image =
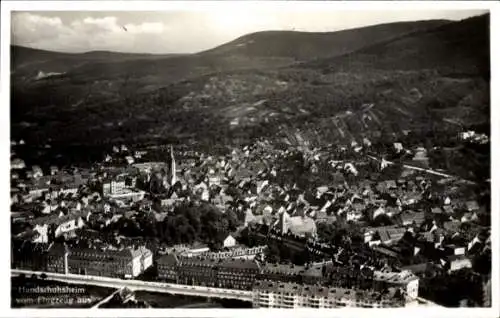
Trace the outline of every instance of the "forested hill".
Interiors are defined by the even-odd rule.
[[[34,144],[43,144],[49,140],[65,144],[88,144],[122,142],[152,142],[163,140],[204,143],[210,145],[247,141],[255,137],[282,138],[277,134],[280,127],[309,130],[324,142],[342,142],[367,136],[375,138],[400,135],[404,131],[411,130],[424,139],[436,129],[446,130],[453,134],[468,127],[489,127],[489,15],[456,22],[441,21],[394,24],[330,33],[331,39],[338,39],[339,47],[348,42],[344,34],[350,34],[357,39],[348,50],[356,50],[339,56],[341,50],[332,48],[332,57],[316,58],[328,52],[319,50],[316,55],[292,50],[304,40],[304,47],[327,49],[316,41],[325,35],[282,32],[283,39],[278,41],[279,33],[257,33],[241,39],[265,39],[269,45],[249,46],[247,51],[229,49],[242,40],[200,54],[157,58],[120,58],[112,62],[102,60],[114,55],[105,53],[99,62],[90,62],[58,76],[37,80],[31,77],[13,80],[11,112],[13,139],[22,138]],[[297,64],[296,59],[307,55],[316,59]],[[388,35],[391,26],[397,30]],[[277,43],[273,48],[269,39]],[[376,40],[373,34],[380,34]]]

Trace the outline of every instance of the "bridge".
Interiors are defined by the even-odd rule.
[[[118,289],[108,296],[104,298],[93,306],[91,307],[94,308],[98,308],[103,304],[107,302],[112,299],[115,295],[120,293],[123,289],[123,288],[119,289]]]
[[[67,283],[88,285],[106,287],[120,289],[126,287],[132,291],[137,290],[178,295],[205,297],[228,299],[233,299],[252,302],[252,291],[248,291],[232,289],[198,286],[185,285],[135,280],[129,280],[97,276],[55,273],[34,271],[27,270],[11,269],[11,275],[16,276],[23,274],[29,277],[34,274],[38,276],[45,274],[48,279]]]

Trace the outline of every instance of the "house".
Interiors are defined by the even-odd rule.
[[[374,271],[373,276],[374,284],[376,289],[383,290],[389,287],[397,287],[401,288],[405,291],[407,296],[413,299],[418,298],[419,278],[410,271],[404,270],[400,272],[394,272]]]
[[[435,207],[431,209],[431,213],[435,214],[433,215],[438,215],[443,214],[443,210],[439,207]]]
[[[261,181],[257,181],[257,194],[260,194],[265,188],[269,186],[269,184],[268,180],[265,180]]]
[[[64,183],[64,184],[59,187],[59,193],[62,194],[77,194],[80,188],[85,184],[87,180],[81,177],[83,176],[77,174],[72,176]]]
[[[123,192],[126,186],[125,182],[125,178],[118,178],[116,179],[108,179],[103,182],[103,195],[106,196]]]
[[[458,246],[454,244],[448,244],[443,247],[443,251],[448,255],[465,255],[465,250],[466,250],[465,246]]]
[[[478,211],[480,207],[477,201],[467,201],[465,204],[467,211],[472,212]]]
[[[65,233],[73,231],[84,226],[84,222],[89,220],[91,213],[89,212],[81,211],[79,212],[74,212],[67,215],[58,215],[52,214],[47,216],[36,218],[30,221],[34,228],[48,226],[49,228],[54,230],[54,236],[57,238]]]
[[[34,217],[34,213],[32,212],[18,212],[12,211],[11,214],[11,218],[12,222],[28,222],[28,221],[33,219]]]
[[[281,213],[279,220],[273,225],[284,235],[290,232],[291,233],[298,236],[304,236],[308,235],[315,236],[316,234],[316,225],[313,219],[309,217],[305,216],[291,216],[286,212]]]
[[[218,264],[217,277],[217,286],[224,288],[250,290],[255,280],[260,272],[260,264],[253,260],[241,259],[220,259]]]
[[[406,229],[402,227],[394,227],[391,226],[387,227],[382,227],[376,228],[376,232],[377,232],[380,238],[381,243],[388,245],[398,242],[404,235],[406,231]]]
[[[54,176],[58,174],[59,170],[57,166],[50,166],[50,175]]]
[[[175,253],[172,253],[161,256],[157,261],[158,278],[165,281],[170,282],[176,283],[178,279],[177,274],[177,267],[179,263],[179,260]]]
[[[110,277],[125,278],[134,278],[138,276],[147,269],[152,266],[152,252],[143,246],[136,249],[132,248],[126,248],[121,250],[107,249],[101,249],[79,248],[70,248],[67,263],[67,271],[73,274]]]
[[[360,212],[355,211],[351,210],[349,210],[346,214],[346,221],[359,221],[363,216],[364,215]]]
[[[426,232],[420,233],[421,236],[424,241],[432,245],[436,248],[440,246],[444,239],[444,230],[439,229],[435,229],[437,230]]]
[[[138,202],[144,199],[145,193],[145,191],[140,190],[136,191],[132,189],[129,189],[125,188],[120,192],[113,194],[109,195],[109,198],[117,202],[121,201],[128,202],[132,201],[133,202]],[[124,202],[122,206],[126,206]]]
[[[397,187],[396,181],[394,180],[387,180],[385,181],[386,187],[387,189],[392,190],[396,189]]]
[[[264,253],[267,249],[267,245],[263,245],[261,246],[256,246],[251,248],[247,247],[241,247],[237,246],[232,248],[227,248],[221,251],[215,252],[211,252],[203,253],[202,256],[212,259],[254,259],[260,254]]]
[[[450,205],[451,204],[451,200],[449,196],[447,196],[444,200],[444,205]]]
[[[261,266],[261,271],[259,274],[258,279],[262,280],[275,281],[285,282],[302,283],[302,275],[305,271],[305,267],[291,264],[279,264],[263,263]]]
[[[178,283],[183,284],[192,284],[215,287],[217,284],[217,266],[220,260],[208,259],[200,257],[179,257],[179,263],[177,269],[177,275]]]
[[[25,240],[34,243],[49,243],[48,230],[48,225],[46,224],[42,225],[36,224],[34,227],[16,235],[16,238]]]
[[[236,241],[234,237],[230,235],[229,235],[224,239],[223,243],[223,247],[234,247],[236,245]]]
[[[472,264],[471,260],[467,257],[463,255],[449,255],[451,256],[447,256],[443,259],[441,259],[441,262],[444,268],[448,270],[448,272],[458,271],[459,270],[465,268],[472,268]]]
[[[380,182],[375,186],[377,187],[375,187],[378,192],[383,193],[387,192],[388,190],[386,184],[382,182]]]
[[[57,210],[59,206],[56,201],[57,200],[47,200],[42,202],[42,214],[51,214],[53,210],[54,211]],[[60,203],[62,204],[65,202],[63,201]]]
[[[452,206],[450,205],[446,205],[442,207],[444,208],[443,209],[446,214],[451,215],[454,213],[454,210]]]
[[[401,256],[398,253],[386,246],[372,246],[371,248],[376,254],[381,255],[386,258],[393,259],[391,260],[396,260],[400,259]]]
[[[205,245],[197,243],[194,244],[183,252],[181,256],[186,257],[195,257],[199,255],[201,255],[210,251],[209,247]]]
[[[134,163],[134,157],[130,156],[126,156],[125,159],[128,164],[131,165]]]
[[[252,302],[254,308],[286,308],[290,309],[299,308],[328,308],[349,307],[372,308],[395,307],[400,307],[404,306],[403,301],[395,297],[395,289],[391,289],[388,294],[383,294],[379,292],[373,292],[349,289],[337,288],[329,288],[322,286],[263,281],[258,280],[255,284],[252,293]]]
[[[323,266],[321,265],[315,265],[317,266],[306,267],[303,273],[301,274],[302,278],[302,283],[314,285],[323,283]]]
[[[26,168],[25,162],[22,159],[16,158],[12,160],[11,161],[11,169],[14,170],[14,169],[19,170]]]
[[[443,228],[450,234],[452,234],[459,233],[460,229],[461,223],[457,221],[447,221],[443,223]]]
[[[164,168],[165,166],[166,168],[166,163],[162,162],[146,162],[142,163],[136,163],[132,164],[133,167],[139,170],[139,172],[150,174],[153,170],[159,170]]]
[[[256,218],[252,212],[252,210],[248,208],[247,210],[246,208],[245,215],[244,226],[246,227],[251,223],[255,222]]]
[[[387,216],[392,217],[400,213],[400,208],[392,206],[389,206],[385,208],[385,213],[386,211]]]
[[[49,177],[42,177],[35,179],[31,180],[28,186],[29,191],[28,189],[29,196],[35,199],[41,197],[44,193],[49,192],[50,188],[51,181]]]
[[[416,225],[419,226],[424,222],[425,218],[425,213],[422,211],[418,212],[410,211],[405,211],[400,214],[401,224],[404,226],[411,225],[415,222]]]
[[[364,233],[364,243],[369,243],[373,238],[376,232],[375,231],[370,229],[366,229]]]
[[[353,203],[351,207],[356,213],[360,213],[365,209],[365,205],[361,203]]]
[[[466,212],[461,218],[460,220],[463,224],[464,223],[472,221],[476,221],[478,220],[478,216],[477,213]]]
[[[429,160],[427,156],[427,152],[425,148],[421,147],[419,147],[415,152],[415,154],[412,160],[415,163],[425,167],[428,167],[428,162]]]
[[[468,253],[472,253],[472,252],[476,251],[484,245],[483,241],[480,239],[478,235],[477,235],[468,243],[468,247],[467,249]]]
[[[42,271],[46,270],[46,252],[49,244],[41,243],[34,243],[21,239],[17,239],[13,238],[11,244],[11,256],[10,254],[11,264],[12,268],[20,269],[24,269],[34,271]]]
[[[43,171],[40,166],[36,166],[36,165],[32,167],[32,177],[36,179],[42,177],[44,175],[43,172]]]
[[[317,224],[318,223],[332,223],[336,222],[337,219],[335,215],[331,214],[333,215],[328,216],[328,215],[326,212],[322,211],[314,211],[315,215],[314,216]]]
[[[404,150],[402,143],[396,142],[398,143],[394,143],[393,145],[396,152],[398,153]]]
[[[212,199],[212,203],[223,212],[225,212],[227,204],[231,202],[232,201],[232,197],[222,192],[223,193],[221,193],[217,195]]]
[[[404,266],[400,269],[403,271],[409,271],[418,276],[424,275],[428,272],[433,271],[435,267],[435,264],[431,262],[426,262],[422,263],[416,264],[405,266]]]
[[[208,177],[208,184],[212,186],[213,185],[221,186],[221,177],[218,175],[214,174],[210,174]]]

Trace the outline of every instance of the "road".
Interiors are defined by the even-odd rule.
[[[464,179],[460,177],[440,172],[431,169],[427,169],[410,165],[405,164],[401,164],[403,167],[414,170],[421,171],[443,177],[448,178],[453,178],[457,179],[462,180],[468,183],[476,184],[476,182]],[[375,157],[368,155],[367,156],[367,157],[373,160],[381,162],[381,160]],[[389,161],[385,160],[386,163],[390,165],[394,165],[398,163],[396,163]]]
[[[120,289],[126,287],[131,290],[142,290],[152,292],[165,293],[190,296],[208,297],[217,298],[234,299],[252,302],[252,292],[250,291],[199,286],[183,285],[157,282],[153,282],[134,280],[128,280],[96,276],[68,274],[68,275],[63,274],[13,269],[10,274],[14,275],[25,274],[26,276],[46,274],[48,279],[68,283],[89,285],[107,287]]]

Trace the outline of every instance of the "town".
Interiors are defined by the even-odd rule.
[[[444,306],[489,306],[491,277],[491,243],[489,193],[484,185],[432,169],[427,148],[397,142],[379,147],[366,138],[348,144],[313,147],[298,132],[291,142],[276,143],[260,137],[255,143],[229,149],[221,153],[206,153],[177,145],[168,145],[142,148],[129,145],[114,145],[101,161],[87,167],[60,167],[49,164],[28,166],[15,150],[25,146],[23,141],[12,142],[11,171],[12,269],[57,274],[169,283],[190,286],[201,286],[251,292],[252,307],[271,308],[403,307],[427,303]],[[486,142],[469,133],[456,139],[461,143]]]

